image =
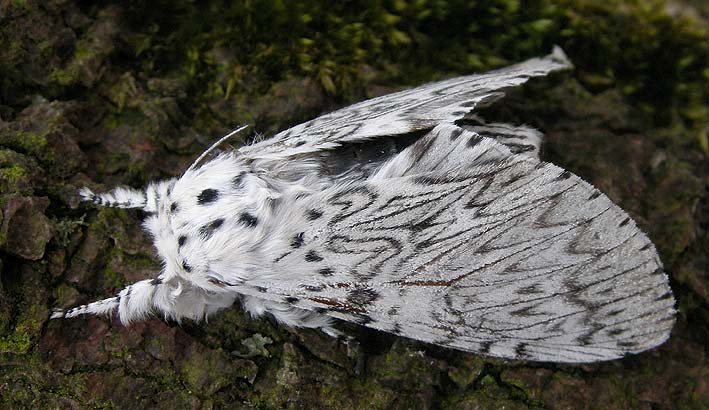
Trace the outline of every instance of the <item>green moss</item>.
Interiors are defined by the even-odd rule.
[[[112,247],[107,251],[106,258],[106,268],[101,273],[100,278],[104,291],[112,291],[123,288],[127,283],[125,277],[121,273],[114,270],[113,266],[113,262],[117,260],[119,261],[123,259],[124,255],[123,251],[116,247]]]
[[[48,132],[19,131],[17,132],[11,132],[0,134],[0,146],[11,148],[23,153],[32,155],[44,162],[51,162],[53,159],[52,151],[48,149],[49,145],[47,138]]]
[[[4,193],[31,193],[31,189],[25,189],[28,187],[27,174],[26,169],[22,166],[18,164],[10,164],[9,166],[0,168],[0,187]]]
[[[29,352],[43,324],[46,319],[47,313],[45,309],[38,306],[32,305],[22,310],[16,320],[14,327],[8,335],[0,337],[0,353],[25,354]]]
[[[0,338],[0,353],[7,353],[24,354],[28,352],[32,344],[32,339],[26,328],[23,326],[18,326],[8,335]]]
[[[54,221],[55,230],[54,237],[59,245],[61,247],[65,247],[69,244],[70,236],[79,230],[83,226],[89,225],[84,221],[85,215],[83,215],[78,218],[73,219],[67,218]]]

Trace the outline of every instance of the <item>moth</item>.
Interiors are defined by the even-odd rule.
[[[475,109],[499,99],[505,88],[521,85],[529,79],[572,67],[562,50],[557,47],[551,54],[484,74],[454,78],[364,101],[297,125],[261,142],[221,152],[217,148],[231,133],[211,147],[179,177],[150,183],[143,190],[119,187],[103,194],[82,189],[82,198],[99,206],[141,209],[148,214],[143,226],[152,236],[163,268],[155,277],[130,284],[113,297],[66,310],[56,309],[51,318],[69,318],[85,314],[114,316],[126,324],[157,313],[167,319],[199,321],[238,302],[254,317],[268,314],[286,326],[320,329],[330,336],[340,336],[333,318],[441,346],[501,358],[575,363],[611,360],[659,346],[668,338],[675,320],[674,298],[654,245],[623,210],[579,176],[539,159],[541,133],[528,127],[485,121],[474,115]]]

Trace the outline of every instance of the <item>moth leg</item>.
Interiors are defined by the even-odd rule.
[[[88,188],[81,189],[79,193],[84,201],[89,201],[99,206],[123,208],[141,208],[148,213],[156,212],[159,200],[170,195],[171,190],[177,180],[175,177],[171,179],[149,183],[146,188],[142,190],[126,187],[117,187],[109,191],[102,193],[95,193]]]
[[[141,320],[155,314],[162,314],[165,319],[179,320],[186,318],[199,321],[220,310],[231,306],[236,298],[236,294],[222,293],[210,293],[175,279],[164,284],[162,277],[140,281],[125,287],[116,296],[66,310],[60,309],[54,309],[50,319],[65,318],[70,318],[86,314],[108,317],[112,317],[116,312],[120,322],[126,325],[137,320]]]
[[[278,322],[290,327],[308,328],[319,329],[324,333],[345,343],[347,350],[347,356],[355,360],[354,374],[360,375],[364,369],[365,357],[364,353],[359,343],[354,337],[347,335],[333,327],[333,319],[321,313],[313,311],[297,308],[287,303],[282,303],[249,296],[243,296],[242,300],[242,304],[244,308],[252,317],[257,318],[267,313],[274,317]]]
[[[112,317],[114,313],[118,312],[119,319],[122,323],[127,324],[137,319],[143,318],[149,315],[153,305],[152,301],[157,287],[156,280],[143,280],[128,286],[121,290],[116,296],[76,307],[67,310],[61,309],[54,309],[50,319],[65,318],[71,318],[86,314],[107,317]]]
[[[145,192],[136,189],[125,187],[117,187],[110,191],[102,193],[95,193],[85,186],[79,193],[83,201],[91,202],[98,206],[124,208],[144,208],[147,202],[147,196]]]

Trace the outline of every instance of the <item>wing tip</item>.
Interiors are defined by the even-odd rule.
[[[568,57],[561,47],[557,45],[554,45],[552,52],[548,57],[553,61],[561,65],[563,67],[560,69],[570,69],[574,68],[573,64]]]

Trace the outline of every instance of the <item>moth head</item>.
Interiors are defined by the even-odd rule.
[[[229,292],[228,288],[242,280],[253,256],[252,247],[263,238],[265,227],[271,211],[267,206],[273,202],[267,200],[273,189],[250,168],[233,154],[223,154],[194,169],[189,170],[179,178],[150,184],[146,191],[153,191],[144,210],[150,214],[144,221],[144,228],[153,236],[154,245],[164,267],[163,275],[167,278],[178,277],[191,286],[209,292]]]

